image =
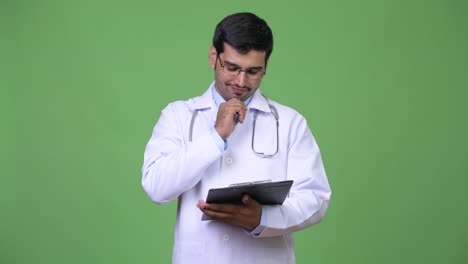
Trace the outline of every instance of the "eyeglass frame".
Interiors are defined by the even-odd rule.
[[[219,55],[218,53],[217,56],[216,62],[219,60],[220,64],[220,65],[222,68],[223,73],[233,77],[237,76],[242,72],[244,72],[246,77],[248,80],[257,81],[261,80],[266,73],[266,72],[265,68],[262,67],[260,71],[261,73],[258,78],[259,79],[251,78],[250,74],[252,74],[253,73],[248,73],[249,70],[256,68],[259,68],[257,67],[253,67],[245,69],[235,64],[234,64],[227,62],[230,64],[238,68],[236,71],[237,71],[237,74],[233,74],[226,72],[225,66],[227,65],[225,64],[223,64]],[[215,65],[216,68],[216,63]]]

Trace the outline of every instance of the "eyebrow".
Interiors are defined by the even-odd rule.
[[[264,68],[263,66],[252,66],[254,67],[250,67],[243,69],[246,70],[260,70]],[[233,66],[240,68],[241,69],[243,68],[238,65],[234,63],[230,62],[226,60],[224,60],[225,65],[226,64],[230,64],[228,65]]]

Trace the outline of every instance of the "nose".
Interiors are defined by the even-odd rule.
[[[237,85],[240,87],[244,87],[247,80],[245,71],[239,71],[241,72],[237,75],[235,80]]]

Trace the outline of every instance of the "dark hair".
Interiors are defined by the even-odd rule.
[[[219,56],[224,50],[223,44],[226,43],[233,47],[238,52],[242,54],[247,54],[250,50],[265,51],[266,53],[265,61],[267,61],[273,50],[273,36],[270,28],[265,21],[254,14],[245,12],[241,13],[235,13],[224,18],[216,27],[213,39],[213,44]]]

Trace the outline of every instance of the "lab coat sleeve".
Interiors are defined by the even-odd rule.
[[[145,191],[152,201],[158,204],[164,204],[176,199],[179,195],[192,188],[200,181],[206,169],[222,155],[207,128],[207,132],[193,140],[193,142],[188,142],[186,132],[189,125],[192,112],[183,102],[177,102],[169,105],[163,110],[159,119],[153,130],[152,136],[145,149],[144,162],[142,169],[142,185]]]
[[[289,141],[287,165],[287,178],[294,181],[293,185],[288,196],[282,205],[265,206],[266,220],[266,226],[258,237],[264,237],[279,236],[303,229],[321,221],[328,208],[331,191],[324,169],[319,149],[309,129],[305,120],[302,116],[298,115],[296,120],[292,122],[292,128],[289,132]]]

